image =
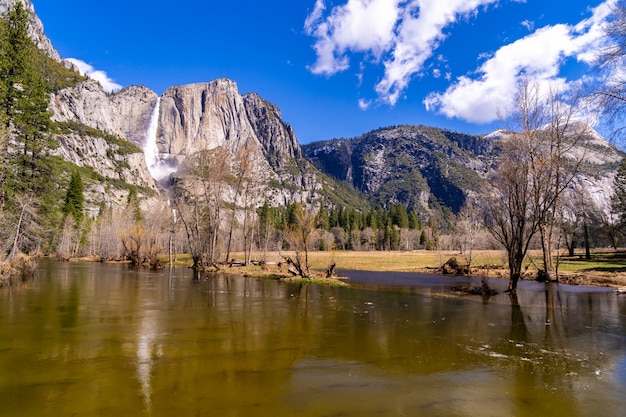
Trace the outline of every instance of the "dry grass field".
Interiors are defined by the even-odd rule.
[[[388,271],[405,272],[439,273],[443,264],[453,256],[461,263],[466,262],[462,254],[457,251],[416,251],[408,252],[394,251],[390,252],[372,251],[365,252],[349,251],[336,251],[322,252],[317,251],[308,253],[311,267],[317,276],[321,276],[331,263],[336,263],[336,270]],[[560,256],[558,263],[559,282],[581,285],[594,285],[620,287],[626,287],[626,252],[607,250],[593,251],[591,260],[585,260],[583,254],[578,253],[573,257]],[[472,274],[478,276],[498,277],[508,279],[508,272],[505,252],[493,250],[482,250],[473,252],[472,267]],[[533,279],[541,262],[541,254],[538,250],[529,253],[525,263],[525,279]],[[284,260],[278,252],[267,253],[266,260],[270,265],[262,271],[277,274],[286,274],[287,266],[278,267]],[[244,273],[260,274],[261,270],[248,267]],[[233,259],[238,260],[243,259],[243,254],[235,252]],[[253,253],[253,259],[261,260],[262,253]],[[284,254],[293,256],[293,253],[285,252]]]

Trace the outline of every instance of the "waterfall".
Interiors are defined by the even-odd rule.
[[[157,141],[158,140],[157,136],[159,124],[160,107],[161,99],[159,97],[154,108],[146,134],[143,149],[145,158],[148,169],[154,179],[160,181],[167,179],[171,173],[176,172],[177,168],[176,163],[170,160],[168,154],[160,154]]]

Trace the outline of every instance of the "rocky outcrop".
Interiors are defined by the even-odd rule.
[[[253,129],[263,148],[265,156],[271,166],[276,169],[281,169],[285,168],[285,163],[291,160],[298,160],[302,159],[302,152],[292,127],[283,121],[280,111],[275,105],[263,99],[258,94],[250,93],[243,96],[243,100],[247,117]]]
[[[156,184],[147,169],[143,152],[125,153],[118,145],[108,142],[103,138],[72,133],[66,134],[61,133],[57,137],[61,146],[58,152],[67,160],[81,167],[92,167],[95,172],[103,177],[120,180],[136,186],[157,190]]]
[[[56,50],[52,45],[49,39],[45,34],[42,22],[36,14],[33,4],[28,0],[0,0],[0,15],[4,15],[9,8],[15,3],[20,2],[25,6],[25,9],[31,13],[31,20],[28,28],[30,37],[38,48],[42,50],[49,56],[59,62],[63,61]]]
[[[226,79],[220,79],[209,83],[200,83],[167,88],[161,99],[161,108],[159,121],[158,142],[161,152],[183,157],[205,149],[212,149],[219,146],[223,146],[234,152],[247,142],[258,142],[254,132],[247,118],[242,99],[234,82]]]
[[[170,87],[159,100],[156,93],[144,87],[130,87],[114,94],[107,94],[97,82],[89,80],[59,92],[51,97],[52,118],[59,122],[76,122],[127,140],[145,150],[147,141],[156,140],[155,158],[173,167],[180,167],[188,155],[222,146],[234,155],[244,147],[250,154],[255,174],[267,192],[257,194],[260,200],[267,198],[275,204],[313,200],[322,187],[318,178],[319,174],[309,162],[305,160],[292,128],[283,121],[277,107],[254,94],[240,95],[235,82],[227,79],[219,79],[212,82]],[[103,139],[73,135],[63,135],[59,138],[65,158],[79,165],[90,165],[101,175],[123,180],[135,185],[154,188],[154,181],[151,185],[146,163],[138,158],[105,160],[107,155],[116,154]],[[157,117],[158,123],[153,136],[148,138],[152,117]]]
[[[129,87],[115,94],[107,94],[97,81],[87,80],[73,87],[62,90],[51,96],[50,105],[53,120],[63,123],[71,123],[87,126],[99,132],[78,129],[56,135],[61,146],[59,153],[67,160],[79,166],[89,166],[102,177],[122,181],[135,186],[157,190],[157,186],[148,169],[142,150],[147,139],[146,135],[153,110],[157,102],[157,94],[145,87]],[[128,141],[135,145],[122,146],[124,141]],[[116,137],[115,141],[105,139],[110,136]]]
[[[53,113],[53,120],[62,122],[73,120],[107,133],[117,135],[130,141],[142,149],[146,140],[146,134],[153,110],[157,102],[158,97],[156,93],[146,87],[134,86],[126,88],[115,94],[107,94],[98,82],[91,80],[87,80],[71,88],[65,89],[52,96],[51,101],[51,109]]]

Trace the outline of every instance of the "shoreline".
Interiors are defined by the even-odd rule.
[[[309,252],[312,275],[304,280],[313,280],[344,281],[343,277],[326,278],[326,270],[331,263],[335,263],[337,271],[408,272],[441,276],[462,276],[508,280],[508,270],[502,260],[502,251],[477,251],[473,261],[471,273],[465,274],[446,274],[441,267],[451,258],[462,259],[458,251],[366,252],[347,251]],[[562,284],[597,287],[626,288],[626,252],[599,250],[594,253],[592,260],[585,260],[579,255],[572,257],[561,257],[557,282]],[[265,255],[266,262],[265,266],[255,265],[244,265],[240,262],[233,262],[229,264],[222,264],[219,270],[212,269],[206,272],[221,272],[249,276],[288,280],[301,279],[290,274],[278,252],[272,252]],[[536,259],[537,253],[531,252],[521,279],[536,281],[536,270],[532,257]],[[120,260],[102,261],[98,257],[89,256],[69,259],[69,262],[85,261],[89,262],[126,263]],[[190,258],[180,253],[173,265],[187,267],[191,266]],[[168,258],[164,255],[161,267],[166,268],[170,264]],[[234,253],[232,257],[235,261],[242,258],[242,254]],[[258,252],[255,258],[263,258]]]

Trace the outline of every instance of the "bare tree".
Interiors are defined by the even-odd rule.
[[[626,62],[626,1],[619,0],[613,5],[612,16],[605,28],[605,36],[606,46],[598,50],[595,62],[595,74],[598,81],[591,86],[591,96],[603,111],[609,123],[617,128],[616,133],[624,129],[624,110],[626,106],[626,74],[623,69]]]
[[[590,132],[588,125],[575,120],[576,112],[576,99],[565,104],[565,99],[562,94],[550,88],[544,107],[544,116],[546,123],[542,126],[538,126],[536,135],[538,140],[531,167],[537,181],[534,186],[536,195],[534,200],[537,204],[536,210],[540,211],[542,218],[540,228],[543,259],[543,265],[542,278],[546,280],[554,280],[555,269],[553,252],[555,243],[555,235],[560,230],[561,212],[561,204],[564,193],[579,172],[580,167],[586,156],[586,150],[583,145]]]
[[[466,262],[468,271],[471,273],[471,267],[473,259],[473,252],[476,246],[478,234],[483,230],[482,217],[480,212],[477,206],[470,202],[466,202],[466,204],[460,209],[456,225],[456,229],[458,236],[461,252]]]
[[[522,152],[523,148],[519,142],[514,141],[503,144],[504,152],[497,169],[489,183],[492,185],[490,193],[485,199],[484,216],[484,223],[486,227],[496,240],[506,251],[510,277],[509,286],[509,291],[515,294],[520,277],[521,279],[522,264],[528,250],[531,241],[538,228],[541,219],[533,209],[532,202],[532,186],[530,182],[530,172],[529,161]]]
[[[60,260],[69,260],[74,253],[74,249],[78,246],[78,241],[80,237],[77,232],[76,222],[72,216],[65,216],[65,217],[57,245],[57,258]]]
[[[375,249],[377,233],[374,229],[370,227],[366,227],[362,232],[361,236],[363,245],[365,250],[368,251],[373,250]]]
[[[180,219],[184,224],[195,268],[200,268],[212,265],[217,267],[216,263],[218,255],[218,241],[222,218],[223,199],[228,186],[228,180],[230,176],[230,168],[231,154],[225,147],[220,147],[210,150],[204,150],[187,157],[174,191],[174,200]]]
[[[246,235],[246,222],[247,218],[249,194],[251,186],[253,170],[253,157],[254,153],[250,142],[246,142],[242,147],[240,147],[234,156],[233,161],[234,166],[232,170],[233,177],[231,183],[234,190],[234,196],[232,206],[228,237],[225,257],[225,261],[228,262],[230,257],[232,239],[236,221],[236,217],[238,210],[238,204],[241,198],[243,207],[244,227],[244,240]],[[244,243],[244,253],[247,246]]]
[[[121,211],[116,211],[110,206],[104,208],[98,218],[93,227],[95,231],[93,235],[94,242],[92,242],[95,254],[99,256],[103,260],[110,260],[119,257],[121,253],[121,243],[119,236],[122,228],[125,227],[123,217]]]
[[[338,227],[336,226],[331,228],[330,232],[334,237],[334,245],[338,248],[345,250],[347,240],[347,236],[345,231],[342,227]]]
[[[519,86],[514,108],[508,120],[514,132],[502,141],[503,153],[492,182],[494,186],[487,204],[485,224],[490,232],[507,251],[511,276],[510,290],[515,290],[520,277],[522,263],[534,234],[540,232],[543,260],[543,268],[540,272],[542,279],[551,280],[554,273],[553,252],[555,235],[559,229],[559,215],[562,195],[573,180],[585,156],[584,147],[579,146],[588,134],[587,125],[574,121],[575,109],[570,97],[565,96],[553,88],[542,92],[538,84],[524,79]]]
[[[317,238],[318,233],[315,214],[299,206],[296,211],[296,222],[285,234],[285,238],[290,245],[291,249],[295,252],[295,258],[286,255],[282,255],[283,259],[295,269],[292,273],[301,277],[305,278],[311,275],[308,255],[313,243]]]
[[[6,260],[9,261],[13,260],[18,254],[23,253],[29,254],[38,252],[41,247],[42,228],[40,224],[40,219],[38,215],[38,202],[32,195],[26,194],[19,194],[12,198],[14,206],[13,210],[5,210],[3,218],[5,227],[7,227],[6,234],[7,241],[3,242],[5,246]]]
[[[139,222],[126,229],[123,229],[120,234],[120,238],[123,249],[123,254],[126,259],[130,260],[132,265],[139,265],[143,263],[142,254],[143,247],[146,240],[146,231],[141,222]]]
[[[209,252],[208,238],[207,237],[210,233],[208,229],[208,222],[205,220],[207,216],[207,209],[196,199],[190,196],[188,192],[180,187],[176,187],[174,197],[174,202],[177,212],[186,232],[188,248],[192,258],[194,269],[200,269],[210,265],[207,256]]]

